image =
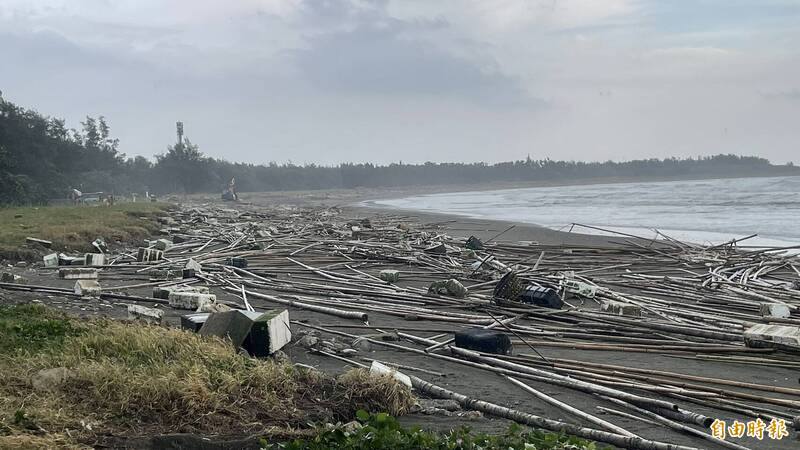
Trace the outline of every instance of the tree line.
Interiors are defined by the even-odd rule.
[[[613,178],[661,178],[800,174],[794,165],[777,166],[762,158],[751,156],[721,155],[693,158],[648,159],[623,162],[590,162],[531,159],[497,163],[438,163],[377,165],[369,163],[346,163],[334,166],[279,164],[273,162],[263,165],[237,163],[205,156],[196,145],[187,140],[170,146],[153,160],[140,156],[128,157],[118,150],[119,140],[112,137],[109,124],[104,117],[87,117],[78,129],[68,129],[63,119],[45,116],[33,110],[18,106],[0,97],[0,204],[41,204],[55,198],[65,198],[71,188],[87,192],[100,191],[117,195],[149,192],[158,194],[173,193],[218,192],[234,177],[239,192],[343,188],[485,183],[490,182],[526,182]]]

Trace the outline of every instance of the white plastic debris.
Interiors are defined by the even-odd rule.
[[[757,324],[748,329],[744,333],[744,340],[747,347],[756,348],[779,348],[797,352],[800,352],[800,327],[768,324]]]
[[[640,317],[642,313],[641,308],[637,305],[610,300],[603,300],[601,303],[601,310],[613,314],[621,316]]]
[[[149,323],[157,324],[162,323],[164,311],[160,309],[147,307],[133,304],[127,306],[128,316],[129,320],[140,320]]]
[[[102,266],[106,265],[106,255],[102,253],[85,253],[85,265],[90,266]]]
[[[197,272],[201,272],[202,270],[202,265],[190,257],[184,267],[186,269],[192,269],[196,271]]]
[[[160,250],[149,248],[143,248],[139,247],[137,254],[137,262],[145,262],[158,261],[163,259],[163,252]]]
[[[591,285],[587,283],[568,279],[564,281],[564,286],[566,291],[575,295],[588,298],[595,298],[597,291],[597,286]]]
[[[173,245],[172,241],[165,239],[162,238],[155,241],[154,248],[164,251],[169,249]]]
[[[760,306],[760,313],[762,317],[779,318],[784,319],[790,317],[791,312],[789,306],[785,304],[771,303],[762,303]]]
[[[174,308],[192,310],[197,310],[201,304],[208,303],[216,303],[216,295],[193,292],[172,291],[168,295],[169,305]]]
[[[59,278],[66,279],[98,279],[98,270],[91,268],[62,268],[58,270]]]
[[[57,267],[59,264],[59,258],[57,253],[53,253],[44,256],[43,259],[44,266],[49,268],[50,267]]]
[[[80,279],[76,281],[74,287],[74,291],[76,295],[85,296],[98,296],[101,292],[101,287],[99,283],[95,280],[87,279]]]

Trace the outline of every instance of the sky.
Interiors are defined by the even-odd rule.
[[[65,120],[75,128],[86,115],[106,117],[123,153],[153,157],[175,141],[175,121],[184,121],[186,136],[209,156],[253,163],[337,164],[343,162],[493,162],[532,158],[597,161],[694,156],[727,153],[762,156],[776,163],[800,162],[800,0],[92,0],[0,0],[0,90],[5,99]]]

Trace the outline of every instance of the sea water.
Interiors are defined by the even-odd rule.
[[[684,181],[621,183],[527,188],[435,194],[370,202],[376,205],[410,210],[443,213],[475,218],[503,220],[535,224],[555,229],[593,234],[608,234],[601,231],[571,225],[578,223],[649,238],[656,237],[656,230],[674,239],[703,244],[716,244],[754,234],[759,235],[741,244],[767,247],[800,245],[800,176],[786,177],[713,179]]]

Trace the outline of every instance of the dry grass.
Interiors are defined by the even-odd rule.
[[[6,436],[0,435],[0,449],[37,449],[84,450],[91,449],[90,446],[79,444],[75,442],[69,437],[64,435],[52,434],[41,436],[26,434],[15,434]]]
[[[161,204],[140,202],[118,204],[111,207],[101,206],[68,206],[0,208],[0,254],[10,258],[24,259],[37,256],[35,252],[25,246],[25,238],[29,236],[52,241],[54,249],[58,251],[65,250],[92,251],[91,242],[98,237],[103,237],[110,244],[116,241],[127,242],[144,238],[159,228],[152,218],[163,213],[167,205]]]
[[[0,435],[25,436],[42,429],[49,435],[69,435],[84,443],[106,434],[142,435],[152,433],[174,432],[208,434],[249,434],[261,432],[271,426],[301,427],[312,421],[350,420],[359,408],[401,415],[413,402],[411,391],[388,378],[374,378],[362,371],[351,371],[337,378],[268,360],[255,360],[236,353],[231,345],[221,340],[205,338],[193,333],[153,326],[140,326],[108,321],[83,323],[81,332],[65,336],[50,346],[33,352],[18,349],[0,355],[0,379],[5,380],[0,387]],[[38,370],[64,366],[71,372],[66,381],[51,392],[35,391],[30,384],[30,379]]]

